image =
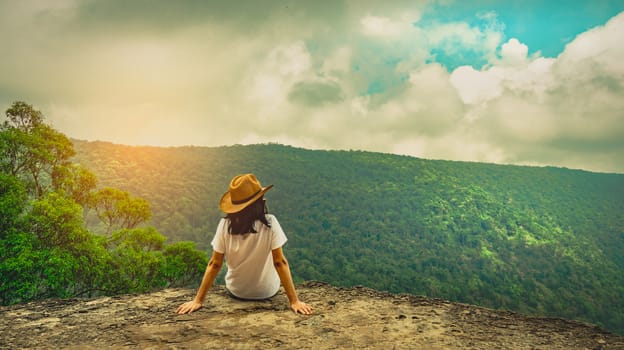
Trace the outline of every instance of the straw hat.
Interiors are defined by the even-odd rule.
[[[229,191],[223,195],[220,201],[220,209],[224,212],[230,214],[239,212],[263,196],[273,185],[262,187],[260,183],[253,174],[242,174],[234,177],[231,181],[229,187]]]

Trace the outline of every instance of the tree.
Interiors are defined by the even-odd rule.
[[[110,233],[115,228],[124,228],[129,229],[134,228],[141,223],[147,221],[151,216],[151,210],[148,202],[141,198],[135,197],[131,197],[129,193],[115,188],[108,187],[95,192],[92,196],[90,202],[90,206],[95,209],[97,216],[107,227],[106,233]]]
[[[25,190],[21,182],[13,176],[0,173],[0,239],[3,239],[10,234],[11,231],[15,229],[17,220],[21,215],[25,208],[27,199]]]
[[[41,112],[35,109],[30,105],[22,101],[15,101],[12,105],[6,112],[7,121],[4,122],[4,126],[16,128],[25,132],[29,132],[41,125],[43,125],[43,116]]]
[[[132,229],[138,225],[150,219],[152,214],[150,205],[145,199],[137,197],[128,197],[118,204],[119,215],[121,216],[121,228]]]
[[[137,251],[141,250],[146,251],[159,251],[163,249],[166,238],[155,229],[152,227],[146,227],[148,228],[123,229],[113,232],[110,243],[116,247],[129,248]]]
[[[157,232],[152,226],[147,228],[125,229],[113,232],[110,242],[111,248],[112,263],[115,270],[116,288],[122,291],[145,291],[155,287],[162,287],[167,283],[164,274],[165,260],[163,256],[162,251],[166,237]]]
[[[17,101],[6,112],[7,119],[0,127],[0,170],[24,180],[30,193],[36,197],[42,196],[52,185],[52,175],[58,168],[70,164],[70,159],[75,153],[71,141],[63,134],[44,123],[42,113],[26,103]]]
[[[39,286],[41,282],[40,276],[38,274],[43,259],[41,251],[36,248],[36,243],[34,237],[29,234],[17,231],[13,231],[0,240],[0,302],[4,305],[31,300],[37,297],[40,290]]]
[[[78,164],[72,164],[65,167],[59,167],[52,175],[52,181],[54,190],[65,194],[71,198],[77,203],[82,206],[84,211],[88,209],[92,191],[96,188],[97,182],[96,176],[89,170]]]
[[[62,247],[67,250],[71,250],[75,246],[88,240],[89,238],[89,233],[84,227],[81,208],[73,200],[55,192],[49,192],[43,197],[32,202],[32,209],[28,217],[30,230],[39,240],[44,248]]]
[[[32,201],[27,205],[27,198],[21,186],[15,184],[6,191],[7,183],[11,186],[11,181],[6,181],[8,175],[0,174],[2,193],[0,197],[0,216],[2,216],[2,235],[0,239],[0,298],[3,304],[11,303],[46,297],[64,297],[73,295],[74,286],[81,281],[77,271],[80,257],[86,255],[84,250],[77,248],[92,238],[84,227],[79,207],[74,201],[51,191],[41,198]]]
[[[205,253],[196,249],[194,242],[186,241],[182,241],[166,246],[164,251],[165,263],[165,275],[169,285],[178,286],[186,286],[197,283],[200,280],[207,263],[207,257]]]

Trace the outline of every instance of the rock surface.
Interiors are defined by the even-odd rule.
[[[49,300],[0,308],[0,349],[42,348],[84,349],[121,348],[162,349],[248,349],[271,348],[296,349],[495,349],[624,349],[624,337],[609,333],[596,326],[560,319],[530,317],[507,311],[494,310],[417,296],[388,294],[361,287],[349,288],[338,288],[319,282],[307,282],[297,288],[302,299],[313,305],[316,314],[309,316],[297,315],[290,311],[283,292],[268,301],[236,301],[227,295],[223,286],[216,286],[210,291],[203,308],[189,315],[178,315],[173,312],[181,303],[191,300],[196,291],[187,289],[169,289],[141,295],[128,295],[90,299]]]

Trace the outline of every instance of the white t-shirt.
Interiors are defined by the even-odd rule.
[[[254,227],[257,233],[250,233],[233,235],[228,232],[229,219],[220,219],[215,236],[211,243],[214,251],[224,254],[228,271],[225,276],[226,288],[237,297],[248,299],[263,299],[271,297],[278,292],[280,285],[279,276],[274,266],[271,251],[280,247],[288,240],[274,215],[267,214],[267,219],[271,226],[270,228],[258,221],[255,222]]]

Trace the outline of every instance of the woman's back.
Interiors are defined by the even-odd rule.
[[[271,251],[282,246],[288,240],[274,215],[267,214],[266,219],[270,223],[270,227],[257,220],[254,225],[256,233],[235,234],[229,233],[229,219],[225,218],[220,221],[212,244],[214,251],[224,254],[228,270],[225,279],[227,289],[235,296],[247,299],[262,299],[270,297],[278,292],[280,284],[279,276],[274,268]]]

